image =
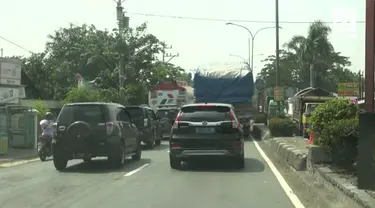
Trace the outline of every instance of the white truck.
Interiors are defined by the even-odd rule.
[[[189,86],[184,82],[175,82],[171,81],[169,82],[165,82],[161,83],[150,90],[148,98],[149,102],[149,106],[155,111],[159,108],[164,107],[174,107],[178,108],[186,104],[190,104],[195,102],[194,92],[193,88]]]

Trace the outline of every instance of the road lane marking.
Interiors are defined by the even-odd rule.
[[[267,156],[256,141],[254,141],[255,146],[259,152],[260,154],[266,162],[276,177],[276,178],[284,191],[295,207],[296,208],[305,208],[305,207],[294,193],[283,177],[272,162]]]
[[[149,166],[150,164],[151,163],[147,163],[145,164],[130,172],[129,172],[123,176],[130,176],[143,169]]]
[[[11,162],[0,164],[0,168],[6,168],[16,166],[25,164],[33,162],[36,162],[40,160],[39,158],[34,158],[36,159],[26,160],[22,160]]]

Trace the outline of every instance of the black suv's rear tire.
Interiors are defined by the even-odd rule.
[[[125,154],[125,147],[124,143],[121,143],[121,144],[117,153],[118,154],[112,155],[111,154],[108,158],[109,162],[116,167],[122,167],[120,166],[124,165],[126,157]]]
[[[169,157],[170,161],[170,167],[173,169],[180,169],[181,167],[181,160],[170,155]]]
[[[149,141],[147,141],[146,145],[148,149],[153,149],[155,146],[156,135],[154,131],[151,135],[151,137]]]
[[[92,162],[92,158],[87,158],[82,160],[86,163],[91,163]]]
[[[243,155],[238,157],[235,159],[235,162],[236,168],[240,169],[244,169],[245,167],[245,159]]]
[[[67,167],[68,159],[62,156],[55,155],[53,158],[54,165],[56,169],[56,170],[60,171],[65,169]]]
[[[159,146],[160,144],[161,146],[161,137],[159,137],[159,138],[155,140],[155,145]]]
[[[133,161],[137,161],[141,160],[142,148],[140,140],[138,140],[137,144],[137,148],[135,153],[136,154],[132,155],[132,159]]]

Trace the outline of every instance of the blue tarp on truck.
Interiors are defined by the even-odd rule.
[[[194,95],[197,102],[209,102],[232,103],[240,103],[251,102],[254,91],[254,82],[253,77],[251,72],[249,72],[245,75],[241,75],[239,70],[233,70],[231,71],[209,72],[203,73],[199,72],[195,73],[193,83],[194,91]]]

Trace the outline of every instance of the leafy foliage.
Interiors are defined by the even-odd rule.
[[[72,24],[67,28],[62,28],[49,35],[45,51],[23,59],[24,78],[22,80],[23,84],[27,85],[26,90],[26,94],[29,98],[40,99],[50,99],[70,101],[82,101],[96,99],[107,100],[136,103],[146,103],[147,99],[146,95],[148,90],[159,82],[171,79],[186,79],[191,82],[191,74],[185,73],[183,69],[170,64],[160,63],[158,56],[162,49],[162,42],[157,39],[154,35],[147,33],[147,25],[143,24],[136,28],[131,28],[125,31],[121,38],[117,31],[113,32],[105,30],[99,30],[92,25],[87,25],[77,26]],[[97,92],[92,92],[88,95],[84,95],[83,90],[74,88],[77,84],[76,77],[76,73],[80,73],[84,79],[88,81],[96,79]],[[119,90],[119,79],[118,72],[119,54],[125,58],[123,63],[125,76],[123,77],[125,85],[123,89]]]
[[[321,21],[316,21],[310,25],[308,32],[306,37],[302,36],[294,36],[291,40],[284,44],[284,49],[280,50],[280,86],[291,87],[302,89],[309,87],[310,75],[310,67],[313,67],[314,71],[314,82],[315,86],[331,92],[337,92],[337,83],[342,82],[348,82],[357,81],[360,79],[359,75],[346,68],[352,65],[348,57],[342,56],[340,52],[336,52],[329,39],[331,29]],[[266,63],[261,71],[257,76],[257,79],[264,79],[267,88],[271,88],[275,87],[276,73],[275,65],[276,61],[274,55],[270,55],[262,62]]]
[[[36,111],[37,109],[37,115],[39,120],[40,120],[44,117],[46,113],[50,111],[44,103],[44,102],[40,100],[36,100],[38,101],[35,101],[33,106]]]
[[[311,132],[316,132],[320,135],[314,140],[314,144],[320,145],[325,147],[330,148],[337,143],[339,139],[352,136],[357,137],[359,136],[359,123],[358,114],[359,110],[357,105],[351,102],[347,99],[338,98],[329,101],[323,104],[318,106],[313,112],[310,118],[310,124],[311,126],[309,130]]]
[[[254,122],[257,123],[266,123],[266,121],[267,117],[265,113],[256,113],[254,117]]]
[[[288,137],[293,136],[293,135],[295,131],[295,126],[293,122],[288,118],[284,117],[274,117],[269,120],[268,128],[269,126],[270,134],[274,137]]]

